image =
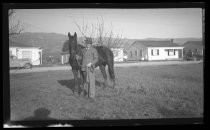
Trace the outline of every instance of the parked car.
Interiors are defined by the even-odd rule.
[[[15,56],[10,56],[10,68],[23,68],[27,69],[32,68],[32,64],[30,59],[24,58],[26,59],[19,59]]]

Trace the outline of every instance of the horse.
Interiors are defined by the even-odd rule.
[[[82,50],[86,48],[82,45],[77,43],[77,34],[75,31],[74,35],[71,36],[70,31],[68,34],[69,41],[68,39],[70,57],[69,58],[69,63],[72,69],[72,70],[74,77],[75,90],[73,91],[77,91],[79,94],[79,90],[78,90],[80,85],[78,83],[79,79],[78,77],[78,73],[80,73],[80,77],[82,80],[82,86],[83,84],[82,90],[85,91],[84,89],[85,77],[85,72],[81,70],[82,58]],[[113,52],[108,48],[104,46],[92,46],[97,49],[98,55],[98,61],[95,65],[95,69],[97,67],[99,67],[103,76],[104,80],[104,86],[108,86],[107,80],[107,76],[105,68],[108,66],[108,70],[110,79],[112,84],[111,87],[114,88],[115,84],[114,64],[114,59]],[[77,58],[78,55],[80,58]]]

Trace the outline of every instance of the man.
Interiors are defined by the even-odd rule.
[[[83,50],[82,66],[82,70],[85,75],[86,84],[85,82],[85,88],[88,92],[88,96],[92,98],[96,97],[95,96],[95,71],[94,73],[95,64],[97,63],[98,59],[98,55],[97,51],[92,45],[92,39],[90,38],[86,38],[85,42],[86,46],[86,49]]]

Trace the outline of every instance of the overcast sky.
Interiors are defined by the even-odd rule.
[[[148,38],[176,38],[191,37],[202,38],[202,8],[188,8],[184,9],[178,8],[176,9],[17,9],[15,14],[13,18],[14,21],[19,20],[27,27],[25,32],[50,32],[59,33],[67,35],[68,31],[72,33],[77,32],[79,37],[81,36],[74,22],[75,21],[82,26],[83,20],[86,24],[91,25],[91,24],[96,25],[97,21],[97,17],[99,19],[103,18],[106,30],[110,28],[112,23],[114,33],[122,34],[123,38],[135,39]]]

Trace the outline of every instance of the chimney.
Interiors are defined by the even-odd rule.
[[[175,39],[171,39],[170,42],[172,44],[173,44],[173,40]]]

